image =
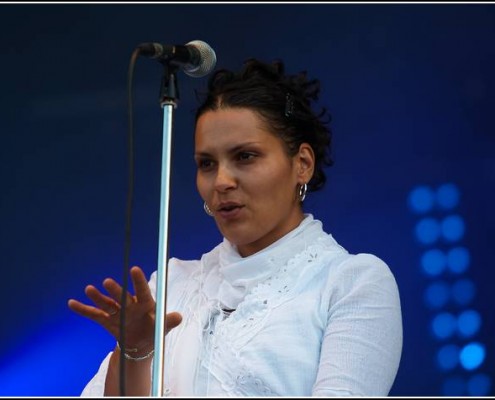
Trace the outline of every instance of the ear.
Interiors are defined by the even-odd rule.
[[[313,150],[311,146],[307,143],[302,143],[299,148],[298,152],[295,156],[296,170],[297,180],[299,184],[304,184],[309,182],[313,175],[315,167],[315,155]]]

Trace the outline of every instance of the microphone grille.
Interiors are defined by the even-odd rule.
[[[197,49],[200,54],[200,60],[199,65],[192,67],[184,68],[184,72],[188,75],[192,77],[202,77],[208,74],[215,68],[216,62],[216,55],[214,50],[206,43],[200,40],[195,40],[186,44],[186,46],[192,46]]]

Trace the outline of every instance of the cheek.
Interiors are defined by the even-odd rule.
[[[257,179],[251,186],[256,193],[261,197],[264,197],[262,201],[268,205],[274,203],[278,204],[289,203],[292,201],[292,195],[295,185],[292,184],[293,179],[289,171],[272,171],[269,176],[264,175],[266,179]]]
[[[197,174],[196,179],[196,185],[198,192],[200,195],[202,199],[206,200],[207,198],[208,190],[208,186],[205,179],[199,174]]]

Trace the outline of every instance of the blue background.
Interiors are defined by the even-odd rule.
[[[329,182],[323,191],[308,195],[304,207],[324,222],[324,226],[349,252],[372,252],[388,262],[400,288],[404,322],[404,347],[399,371],[391,396],[494,395],[493,380],[495,368],[494,274],[495,126],[495,9],[494,5],[446,4],[274,4],[36,5],[0,5],[0,130],[1,184],[2,328],[0,332],[0,396],[78,396],[115,341],[97,325],[70,312],[65,304],[70,297],[84,299],[83,288],[88,283],[99,285],[106,276],[121,277],[127,185],[127,69],[132,50],[143,41],[182,44],[197,39],[207,42],[217,51],[217,67],[238,68],[246,58],[283,59],[289,72],[305,71],[322,81],[321,105],[328,107],[333,117],[335,166],[328,170]],[[139,59],[135,71],[135,126],[136,178],[131,263],[141,265],[148,275],[156,268],[162,129],[162,111],[157,103],[162,69],[154,60]],[[204,212],[196,190],[193,157],[193,114],[197,103],[193,91],[205,87],[206,79],[179,75],[180,103],[175,114],[170,254],[182,258],[196,258],[221,240],[212,220]],[[459,307],[447,302],[440,310],[425,302],[424,294],[429,284],[439,279],[450,284],[455,277],[446,271],[436,276],[427,275],[421,265],[422,254],[433,246],[446,250],[456,244],[469,249],[470,264],[461,277],[474,283],[474,294],[466,307],[477,311],[482,318],[480,329],[468,340],[453,333],[447,340],[434,336],[431,321],[439,311],[461,312]],[[427,244],[414,231],[423,214],[414,211],[409,202],[412,191],[422,185],[434,192],[444,183],[453,183],[461,195],[453,210],[429,209],[428,216],[440,219],[451,212],[463,218],[464,232],[453,244],[441,237]],[[436,356],[446,342],[461,347],[471,341],[482,344],[486,355],[473,370],[467,370],[458,362],[446,367]],[[465,383],[475,374],[481,374],[477,385]]]

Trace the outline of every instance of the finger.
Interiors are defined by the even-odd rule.
[[[107,291],[112,298],[120,304],[121,304],[122,300],[122,298],[123,288],[114,280],[110,278],[108,278],[103,281],[103,286]],[[126,295],[125,306],[131,305],[130,304],[134,303],[134,299],[132,295],[131,295],[128,291]]]
[[[182,317],[180,313],[176,312],[171,312],[166,315],[165,326],[165,333],[167,333],[174,328],[180,324],[182,320]]]
[[[94,321],[99,322],[104,318],[108,316],[106,312],[98,308],[91,306],[85,304],[73,299],[68,300],[68,305],[71,310],[80,315],[88,318]]]
[[[95,305],[104,311],[111,315],[116,314],[120,309],[120,304],[112,298],[101,293],[97,288],[92,285],[88,285],[85,289],[85,293],[90,300],[92,300]]]
[[[76,313],[93,321],[99,324],[109,331],[114,337],[118,338],[119,328],[118,319],[114,318],[112,319],[110,315],[102,310],[98,308],[91,306],[85,304],[73,299],[69,299],[68,304],[69,308]]]
[[[147,279],[144,273],[141,268],[136,266],[130,269],[130,273],[133,284],[135,294],[138,302],[143,303],[154,302],[148,283]]]

